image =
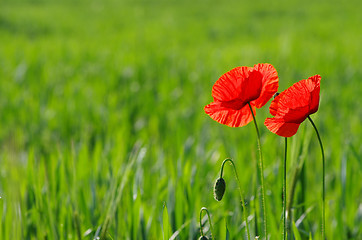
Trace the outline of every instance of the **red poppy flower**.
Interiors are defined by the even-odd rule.
[[[284,137],[291,137],[296,133],[300,124],[310,115],[314,113],[318,110],[319,104],[320,84],[321,76],[316,75],[304,80],[302,80],[296,83],[281,93],[273,100],[269,109],[271,114],[275,117],[266,119],[264,124],[270,131]]]
[[[213,102],[205,106],[204,110],[211,118],[220,123],[232,127],[240,127],[245,125],[252,121],[253,119],[248,103],[252,106],[253,112],[255,115],[255,108],[260,108],[265,105],[277,90],[278,88],[278,75],[276,69],[270,64],[257,64],[253,67],[237,67],[222,75],[214,85],[212,89]]]

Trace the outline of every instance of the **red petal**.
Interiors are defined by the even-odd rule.
[[[276,116],[278,111],[279,107],[280,94],[273,99],[269,108],[269,110],[271,114],[271,115]],[[283,94],[282,95],[283,97]]]
[[[290,137],[296,134],[297,131],[300,125],[301,124],[295,123],[289,123],[285,122],[282,118],[278,118],[274,117],[275,118],[267,118],[264,123],[267,128],[272,132],[280,136],[285,137]]]
[[[253,118],[250,110],[248,105],[244,105],[241,109],[237,110],[225,107],[222,102],[216,101],[217,102],[213,102],[208,105],[206,105],[204,109],[206,113],[207,114],[214,120],[222,124],[232,127],[241,127],[247,124],[253,120]],[[255,115],[255,108],[253,105],[252,108]]]
[[[321,77],[320,75],[316,75],[307,79],[306,82],[307,87],[310,92],[310,97],[311,97],[309,109],[309,115],[315,113],[318,109],[319,105],[320,93],[320,83]]]
[[[301,107],[293,109],[287,109],[289,110],[285,113],[279,111],[277,116],[279,119],[279,117],[283,118],[285,122],[291,123],[295,123],[299,124],[303,122],[307,117],[309,115],[308,110],[309,112],[309,106],[304,106],[302,107]]]
[[[241,87],[241,91],[239,97],[242,101],[246,103],[254,100],[258,98],[260,95],[262,88],[262,75],[260,72],[256,71],[252,71],[247,79],[245,79]]]
[[[255,75],[250,78],[249,79],[250,71],[253,69],[249,67],[237,67],[224,74],[217,80],[212,89],[212,95],[215,101],[229,101],[237,99],[244,100],[242,99],[247,99],[250,95],[255,96],[255,87],[253,88],[256,77]],[[260,87],[260,83],[258,84],[259,79],[255,82],[259,85],[256,87]],[[246,96],[245,93],[249,93]]]
[[[294,84],[290,87],[281,93],[273,100],[269,109],[271,114],[278,117],[283,117],[287,122],[291,122],[300,123],[309,115],[313,113],[318,109],[319,99],[319,83],[320,77],[317,75],[306,80],[302,80]]]
[[[278,79],[278,74],[275,68],[270,64],[264,63],[266,64],[256,64],[253,69],[259,72],[263,75],[262,82],[262,89],[259,98],[255,100],[255,104],[257,108],[260,108],[266,104],[273,95],[277,92],[279,84],[278,85],[279,77]]]

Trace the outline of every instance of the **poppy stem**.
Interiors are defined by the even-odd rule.
[[[283,191],[282,195],[283,213],[283,240],[287,239],[286,238],[287,229],[286,222],[286,186],[286,171],[287,153],[287,137],[285,137],[285,151],[283,167],[283,187],[282,185]]]
[[[314,128],[318,138],[321,149],[322,157],[322,172],[323,170],[322,177],[323,188],[322,191],[322,240],[325,240],[325,158],[323,146],[320,135],[318,131],[316,126],[310,117],[309,115],[308,118]]]
[[[260,179],[261,187],[262,199],[263,219],[264,231],[265,239],[267,239],[267,220],[265,198],[264,178],[263,162],[261,146],[260,135],[256,120],[256,119],[251,106],[249,102],[248,103],[249,107],[252,115],[253,117],[255,127],[257,134],[258,145],[259,155],[259,162],[258,166],[259,166]]]
[[[202,221],[202,212],[205,211],[208,217],[208,219],[210,227],[212,238],[214,238],[213,228],[210,215],[208,209],[206,207],[202,207],[200,211],[200,230],[201,236],[204,236],[203,232]]]
[[[222,178],[223,174],[223,169],[226,162],[229,161],[233,167],[235,175],[239,188],[239,192],[243,209],[243,216],[245,223],[248,240],[250,240],[250,236],[249,227],[248,221],[246,213],[246,208],[244,198],[242,193],[240,181],[239,179],[235,165],[232,159],[228,158],[226,158],[222,163],[220,174],[220,178]]]

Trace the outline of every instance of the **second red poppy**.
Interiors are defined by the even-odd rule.
[[[271,114],[275,117],[271,118],[267,118],[265,121],[265,126],[272,132],[280,136],[287,137],[293,136],[297,131],[301,123],[310,115],[316,112],[319,106],[320,84],[321,76],[316,75],[304,80],[302,80],[296,83],[281,93],[273,100],[269,109]]]

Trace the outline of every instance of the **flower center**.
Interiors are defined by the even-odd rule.
[[[235,110],[239,110],[243,108],[247,103],[242,101],[239,99],[233,99],[235,100],[227,101],[223,101],[221,104],[221,106],[227,108]]]

